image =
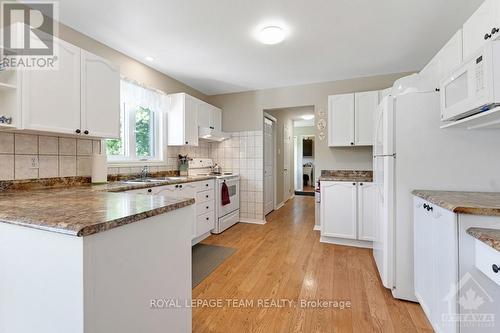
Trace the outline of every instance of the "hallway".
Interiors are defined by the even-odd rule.
[[[314,221],[314,197],[296,197],[287,202],[283,208],[268,215],[266,226],[240,223],[220,235],[212,235],[204,243],[236,248],[237,252],[228,259],[193,290],[193,299],[204,300],[223,300],[223,306],[193,308],[193,332],[395,332],[433,332],[419,305],[393,299],[390,292],[382,287],[370,250],[323,244],[319,242],[319,232],[313,231]],[[333,301],[323,308],[311,303],[305,303],[300,300],[312,300]],[[251,306],[242,306],[241,300],[253,300]],[[230,307],[225,299],[237,299]],[[263,303],[263,299],[272,300],[276,303]]]

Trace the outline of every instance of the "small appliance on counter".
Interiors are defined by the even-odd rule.
[[[239,175],[228,172],[222,172],[221,168],[210,159],[206,158],[194,158],[189,161],[188,176],[193,177],[213,176],[216,177],[215,187],[216,195],[215,193],[216,210],[215,227],[211,232],[215,234],[219,234],[239,222],[240,214],[240,201],[239,197],[240,193],[240,183]],[[226,193],[228,192],[229,196],[229,203],[224,204],[223,199],[223,187],[227,186]]]

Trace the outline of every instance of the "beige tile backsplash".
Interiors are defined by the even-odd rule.
[[[100,141],[96,140],[69,138],[65,138],[47,135],[38,135],[0,132],[0,180],[13,180],[78,176],[91,176],[92,161],[91,156],[94,151],[100,152]],[[39,168],[33,168],[32,163],[32,158],[38,159]]]

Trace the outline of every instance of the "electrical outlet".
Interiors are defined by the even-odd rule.
[[[38,169],[39,167],[39,160],[38,156],[34,156],[30,158],[30,169]]]

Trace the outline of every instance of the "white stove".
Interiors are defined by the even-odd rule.
[[[239,175],[228,172],[224,173],[215,173],[211,170],[215,165],[212,159],[202,158],[195,158],[189,162],[188,176],[193,177],[199,177],[214,176],[216,179],[215,189],[216,193],[215,197],[216,201],[216,220],[215,227],[212,231],[212,233],[217,234],[221,233],[233,225],[239,222],[240,212],[240,206],[239,197],[240,191],[239,186]],[[222,191],[223,183],[227,185],[229,191],[230,203],[222,206]]]

